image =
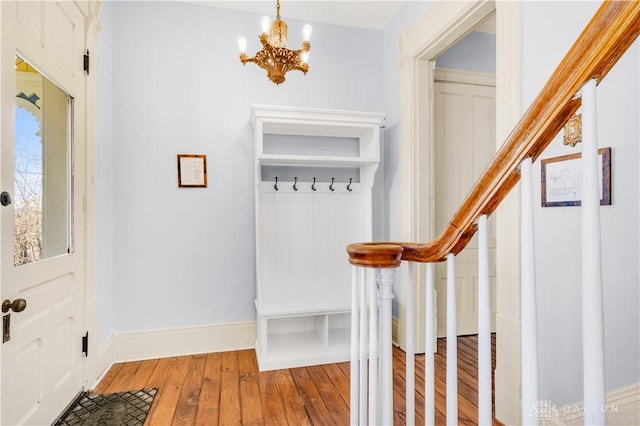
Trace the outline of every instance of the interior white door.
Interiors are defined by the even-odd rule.
[[[494,155],[495,151],[495,87],[447,82],[436,82],[434,87],[435,119],[435,228],[437,235],[445,228],[458,207]],[[455,257],[457,317],[457,335],[477,334],[477,310],[478,256],[477,237],[474,237],[462,253]],[[440,262],[435,269],[435,279],[437,298],[437,336],[443,338],[446,334],[446,265]],[[490,264],[489,268],[492,299],[492,329],[495,329],[495,254],[495,219],[489,218],[489,248]]]
[[[1,299],[3,303],[3,342],[1,350],[2,383],[1,424],[51,424],[83,387],[82,337],[84,333],[85,255],[85,214],[83,210],[85,163],[84,74],[82,64],[84,45],[84,19],[75,2],[43,2],[1,2],[1,80],[2,117],[0,148],[2,163],[0,186],[5,195],[1,208]]]

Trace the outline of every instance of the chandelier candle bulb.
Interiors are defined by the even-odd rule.
[[[238,39],[238,45],[240,53],[242,54],[246,53],[247,45],[247,40],[245,37],[241,37],[239,38]]]
[[[303,29],[303,41],[307,41],[306,42],[310,41],[310,40],[312,33],[312,26],[308,24],[305,24],[302,29]]]
[[[271,18],[270,20],[269,16],[263,16],[261,19],[261,29],[263,34],[269,34],[269,32],[271,25]]]
[[[249,62],[255,63],[266,71],[268,77],[274,84],[278,85],[284,82],[286,73],[293,70],[301,71],[304,75],[309,71],[308,59],[311,46],[309,41],[312,34],[312,26],[307,24],[303,26],[303,41],[299,49],[293,50],[287,48],[287,24],[280,16],[280,1],[276,0],[276,7],[277,13],[274,22],[267,16],[261,17],[261,33],[258,37],[263,48],[256,53],[254,57],[248,57],[246,53],[247,41],[244,37],[237,40],[240,51],[239,58],[243,65]]]

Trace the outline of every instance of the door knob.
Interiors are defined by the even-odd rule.
[[[4,205],[2,206],[7,206],[11,204],[12,202],[11,197],[9,193],[5,191],[4,191],[0,193],[0,204]]]
[[[11,310],[16,313],[24,311],[26,309],[27,303],[25,299],[20,298],[13,300],[13,302],[7,299],[2,302],[2,312],[5,313]]]

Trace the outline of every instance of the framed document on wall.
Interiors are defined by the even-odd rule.
[[[206,155],[192,154],[177,154],[178,170],[178,187],[182,188],[191,187],[207,187],[206,160]]]
[[[567,155],[541,160],[541,207],[576,206],[580,206],[582,197],[582,168],[581,153]],[[598,149],[599,177],[600,205],[611,205],[611,147]]]

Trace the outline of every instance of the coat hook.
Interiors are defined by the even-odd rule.
[[[352,192],[351,183],[352,185],[352,178],[349,179],[349,184],[346,186],[348,187],[346,187],[349,192]]]
[[[332,178],[331,181],[331,183],[329,187],[330,191],[335,191],[334,186],[333,188],[334,182],[334,178]]]
[[[313,183],[311,187],[312,190],[315,191],[318,189],[315,186],[316,181],[316,177],[313,177]]]
[[[298,191],[297,184],[297,177],[294,177],[294,182],[293,187],[294,191]]]
[[[276,192],[277,191],[279,190],[278,185],[278,178],[276,175],[275,180],[274,188]]]

